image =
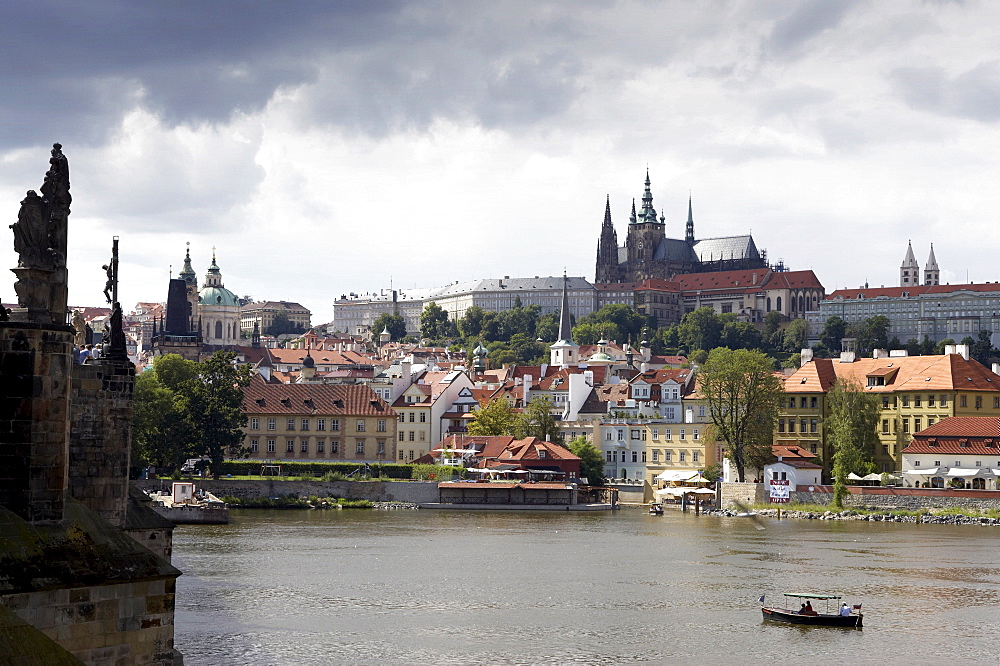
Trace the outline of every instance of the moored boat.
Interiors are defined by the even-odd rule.
[[[649,507],[649,513],[652,515],[664,515],[664,510],[662,504],[658,503],[652,503]]]
[[[764,605],[764,597],[760,597],[761,609],[764,619],[774,621],[796,624],[837,627],[858,628],[863,628],[863,615],[861,611],[861,605],[849,606],[843,603],[837,611],[832,613],[828,612],[820,613],[811,608],[811,601],[824,601],[829,612],[829,601],[841,600],[841,596],[837,595],[802,593],[785,593],[783,596],[799,600],[804,600],[799,610],[787,609]]]

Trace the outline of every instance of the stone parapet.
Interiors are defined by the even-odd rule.
[[[734,501],[747,505],[762,503],[767,502],[767,492],[764,484],[758,483],[740,483],[736,482],[726,483],[719,482],[720,489],[717,494],[718,500],[717,506],[720,508],[726,508],[733,505]]]
[[[206,479],[195,481],[197,489],[207,491],[218,497],[231,496],[243,499],[265,498],[292,494],[301,497],[306,497],[311,495],[355,499],[364,499],[376,502],[405,502],[417,504],[437,502],[439,498],[437,482],[326,481],[308,481],[261,479],[248,480]],[[165,478],[150,480],[136,480],[133,484],[143,490],[170,492],[173,480]]]

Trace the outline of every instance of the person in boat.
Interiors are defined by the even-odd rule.
[[[839,614],[844,617],[847,617],[851,615],[851,609],[846,603],[842,603],[842,605],[839,611]]]
[[[804,609],[801,614],[805,615],[814,616],[819,614],[813,609],[810,601],[807,601]]]
[[[804,615],[808,614],[806,608],[806,603],[802,603],[799,612],[800,615]]]

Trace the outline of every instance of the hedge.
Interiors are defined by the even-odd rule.
[[[223,463],[220,471],[221,475],[230,474],[237,476],[255,476],[260,474],[263,465],[273,465],[280,466],[282,476],[310,476],[321,477],[330,472],[340,473],[346,476],[352,474],[349,479],[364,478],[387,478],[404,480],[421,479],[448,480],[463,473],[464,469],[449,466],[421,465],[390,463],[369,463],[366,468],[365,463],[327,462],[312,462],[244,460],[230,460]]]

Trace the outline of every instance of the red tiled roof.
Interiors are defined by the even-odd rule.
[[[785,393],[804,393],[825,392],[831,389],[837,378],[842,378],[860,385],[868,392],[881,393],[952,390],[1000,392],[1000,377],[975,360],[966,360],[959,354],[881,358],[860,358],[851,363],[843,363],[835,359],[815,359],[805,364],[784,380]],[[867,377],[891,375],[892,369],[899,369],[895,376],[888,376],[885,385],[867,387]]]
[[[763,281],[768,271],[764,268],[754,270],[745,270],[702,273],[694,273],[677,276],[677,281],[680,285],[682,291],[706,290],[728,290],[742,292],[751,292],[763,289]]]
[[[823,285],[819,281],[812,270],[800,270],[802,271],[771,272],[765,282],[765,289],[786,288],[812,288],[823,289]]]
[[[905,292],[912,296],[924,295],[945,294],[961,291],[969,291],[983,293],[1000,292],[1000,284],[995,283],[979,284],[942,285],[922,286],[921,285],[900,287],[841,289],[828,294],[825,300],[843,299],[848,300],[858,300],[859,296],[864,299],[872,299],[881,296],[893,298],[899,298]]]
[[[909,454],[927,453],[976,455],[995,457],[1000,461],[1000,417],[948,417],[914,434],[914,439],[902,452]]]
[[[772,445],[772,454],[776,457],[780,457],[787,461],[788,459],[803,458],[815,458],[817,454],[815,454],[799,446],[789,445],[782,445]]]
[[[564,460],[582,460],[563,446],[531,437],[523,439],[511,442],[498,457],[498,461],[513,461],[553,459]],[[543,450],[545,455],[540,455]]]
[[[258,375],[252,379],[249,386],[244,389],[244,413],[249,414],[309,414],[314,413],[336,415],[383,416],[393,417],[397,414],[368,385],[314,384],[277,384],[267,383]]]

